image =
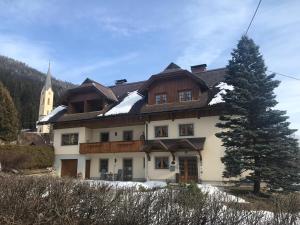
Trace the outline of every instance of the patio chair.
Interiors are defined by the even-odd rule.
[[[101,169],[100,175],[100,179],[103,180],[107,180],[107,172],[104,168],[102,171]]]
[[[121,169],[119,169],[117,173],[117,181],[123,181],[123,170]]]

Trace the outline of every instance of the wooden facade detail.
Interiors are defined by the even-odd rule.
[[[179,102],[178,95],[180,91],[190,90],[192,93],[192,100],[195,101],[199,100],[201,93],[202,93],[199,84],[198,84],[192,79],[188,77],[184,76],[179,76],[179,75],[173,78],[157,80],[153,82],[150,86],[148,90],[148,105],[152,105],[156,104],[155,100],[155,96],[158,94],[162,94],[162,93],[167,95],[167,103],[172,103]]]
[[[139,140],[135,140],[137,141],[123,141],[107,142],[87,143],[81,143],[80,146],[80,154],[84,154],[103,153],[113,153],[132,152],[140,152],[142,151],[143,141]]]

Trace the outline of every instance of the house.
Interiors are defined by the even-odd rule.
[[[78,87],[68,90],[62,101],[64,106],[59,106],[38,124],[52,124],[54,132],[55,166],[58,176],[80,177],[88,179],[109,179],[142,181],[147,180],[160,180],[178,182],[200,181],[205,182],[223,182],[222,174],[224,167],[221,161],[224,151],[221,141],[215,135],[219,129],[215,126],[222,111],[223,104],[216,102],[209,104],[215,95],[217,84],[223,81],[226,69],[207,70],[205,64],[192,66],[190,71],[181,68],[172,62],[163,71],[151,76],[148,80],[139,82],[129,83],[124,79],[118,80],[114,86],[108,87],[88,78]]]

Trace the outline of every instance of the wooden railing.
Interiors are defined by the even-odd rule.
[[[142,141],[138,140],[136,141],[125,141],[107,142],[87,143],[81,143],[80,146],[80,154],[84,154],[103,153],[113,153],[132,152],[141,152],[142,145],[143,145]]]

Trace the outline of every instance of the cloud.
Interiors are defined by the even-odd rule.
[[[117,57],[103,58],[102,58],[95,60],[95,59],[90,62],[82,64],[83,65],[77,65],[74,67],[70,65],[66,68],[60,72],[60,76],[62,76],[66,78],[68,78],[73,81],[75,80],[79,81],[79,79],[83,79],[82,75],[83,76],[92,76],[92,73],[98,72],[99,74],[99,70],[105,68],[109,67],[113,68],[115,66],[119,66],[119,64],[125,63],[133,60],[138,57],[138,53],[134,52],[130,53],[128,53]],[[102,73],[102,78],[108,78],[109,75],[103,74]],[[105,83],[105,79],[104,80]]]
[[[17,36],[13,35],[0,35],[0,54],[24,62],[32,67],[44,72],[47,67],[49,59],[53,60],[51,56],[51,49],[47,43],[37,42],[32,42],[22,37]]]
[[[188,5],[184,10],[186,26],[185,34],[183,45],[184,45],[182,52],[179,56],[176,61],[184,67],[188,67],[188,66],[202,63],[206,63],[209,65],[214,64],[223,57],[224,53],[233,47],[233,45],[243,32],[243,30],[249,17],[250,1],[235,1],[234,4],[227,1],[211,1],[206,0],[202,1],[193,1],[193,4]]]

